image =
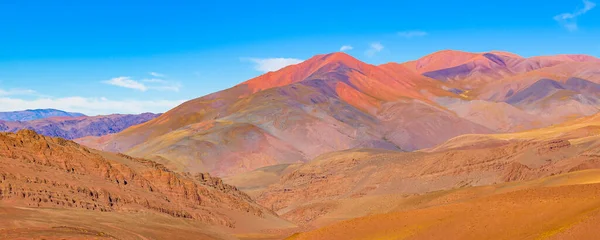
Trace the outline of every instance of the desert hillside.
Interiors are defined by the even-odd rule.
[[[538,188],[595,183],[600,163],[597,150],[600,143],[598,114],[555,126],[511,134],[465,135],[450,140],[435,148],[410,153],[375,149],[355,149],[325,154],[306,164],[292,166],[286,165],[261,169],[227,178],[227,182],[238,184],[243,189],[253,194],[258,203],[274,211],[284,218],[302,226],[313,228],[323,227],[340,221],[377,214],[391,213],[451,204],[468,200],[477,200],[483,197],[514,191],[547,191]],[[262,181],[244,182],[250,179],[266,179]],[[279,178],[277,182],[270,180],[275,176]],[[593,191],[585,194],[593,196]]]
[[[195,233],[207,236],[207,239],[226,237],[232,232],[254,230],[270,226],[293,226],[254,202],[250,197],[233,186],[224,184],[221,179],[205,174],[194,174],[176,173],[152,161],[130,157],[125,155],[101,152],[83,147],[71,141],[39,135],[29,130],[24,130],[14,133],[0,133],[0,213],[8,215],[1,220],[0,238],[7,238],[19,236],[59,238],[71,234],[82,237],[98,234],[106,238],[135,239],[148,231],[147,227],[140,226],[129,218],[141,217],[150,226],[172,229],[182,228],[188,237]],[[172,221],[183,225],[174,224],[171,228],[161,222]],[[95,225],[93,221],[95,215],[102,224]],[[125,226],[117,226],[115,221],[123,221]],[[161,235],[167,236],[154,230],[151,233]],[[126,226],[132,226],[132,230],[124,230]],[[75,221],[80,217],[81,221]]]
[[[110,136],[79,141],[89,146],[109,151],[122,152],[135,156],[155,160],[176,171],[207,172],[220,176],[229,176],[267,166],[308,162],[324,153],[356,148],[374,148],[401,151],[412,151],[433,147],[455,137],[466,134],[508,133],[544,127],[597,113],[600,106],[600,79],[592,72],[600,66],[600,59],[584,55],[562,55],[525,58],[517,55],[503,52],[473,53],[449,50],[437,52],[414,61],[376,65],[367,64],[345,53],[335,53],[315,56],[305,61],[249,80],[228,89],[188,101],[155,119]]]
[[[600,202],[596,196],[600,193],[599,172],[595,171],[591,182],[580,182],[581,184],[547,187],[534,187],[508,192],[501,186],[494,188],[477,188],[423,195],[413,200],[413,204],[418,203],[429,202],[429,207],[366,216],[337,223],[306,233],[295,234],[285,239],[596,239],[597,227],[600,222]],[[570,175],[565,178],[577,178],[577,175]],[[560,181],[565,179],[550,179]],[[502,193],[490,193],[494,191]]]

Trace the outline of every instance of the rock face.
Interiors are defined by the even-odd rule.
[[[270,211],[254,203],[249,197],[232,186],[225,184],[219,179],[206,174],[181,174],[170,171],[162,165],[148,160],[130,157],[125,155],[100,152],[83,147],[71,141],[60,138],[53,138],[40,135],[31,130],[22,130],[15,133],[0,133],[0,200],[4,206],[42,207],[75,209],[83,209],[100,212],[136,212],[145,211],[168,215],[177,218],[194,219],[205,223],[230,227],[236,227],[236,222],[231,217],[233,213],[245,214],[258,219],[271,215]]]
[[[573,118],[595,114],[600,108],[599,77],[595,69],[600,68],[600,60],[590,56],[570,55],[524,58],[514,54],[498,52],[480,53],[468,53],[456,51],[443,51],[406,63],[390,63],[377,66],[364,63],[344,53],[318,55],[301,63],[251,79],[232,88],[188,101],[153,120],[108,137],[80,141],[92,147],[156,160],[177,171],[209,172],[218,176],[229,176],[266,166],[307,162],[324,153],[354,148],[372,148],[409,151],[432,147],[454,137],[465,134],[521,131],[556,124]]]
[[[96,116],[90,117],[86,116],[76,117],[55,117],[29,121],[20,121],[14,122],[0,121],[0,131],[9,132],[15,132],[22,129],[30,129],[47,136],[58,137],[69,139],[74,139],[89,136],[101,136],[109,134],[117,133],[131,126],[143,123],[160,116],[160,114],[146,113],[136,115],[127,115],[117,114],[102,116]]]
[[[29,121],[33,120],[44,119],[54,117],[82,117],[86,115],[79,113],[66,112],[61,110],[51,109],[36,109],[34,110],[17,111],[9,112],[0,112],[0,120],[5,121]]]

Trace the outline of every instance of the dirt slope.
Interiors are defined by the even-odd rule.
[[[38,230],[29,233],[38,238],[47,233],[51,235],[74,232],[76,237],[89,231],[98,233],[123,234],[131,239],[133,232],[143,237],[150,229],[142,226],[133,227],[130,233],[109,227],[121,221],[127,226],[135,226],[137,221],[127,220],[127,216],[139,216],[148,221],[148,226],[154,226],[173,232],[180,228],[187,229],[188,233],[196,233],[205,229],[220,229],[216,236],[236,232],[254,231],[269,227],[289,227],[293,225],[277,217],[270,211],[256,204],[249,196],[230,185],[224,184],[221,179],[200,173],[195,175],[175,173],[156,163],[148,160],[135,158],[120,154],[107,153],[89,149],[67,140],[42,136],[30,130],[22,130],[15,134],[9,133],[0,133],[0,207],[6,216],[2,218],[5,224],[0,224],[0,236],[16,236],[28,231],[23,226],[31,226]],[[167,221],[181,222],[182,226],[160,223]],[[197,226],[205,226],[196,231],[185,223]],[[105,223],[101,226],[91,226],[95,220]],[[64,210],[73,210],[71,217],[61,218],[66,213],[72,213]],[[39,215],[43,220],[47,217],[50,221],[41,221],[33,216]],[[206,236],[213,235],[212,230],[207,232]]]
[[[462,202],[420,209],[368,216],[341,222],[310,232],[292,236],[287,239],[595,239],[597,232],[594,226],[600,225],[600,184],[589,184],[587,185],[571,185],[556,187],[539,187],[488,196]]]
[[[279,213],[282,217],[301,225],[320,226],[341,220],[358,217],[374,213],[381,213],[393,210],[392,206],[408,196],[448,190],[490,185],[509,182],[526,181],[582,170],[600,168],[600,155],[598,149],[600,145],[599,116],[594,116],[547,128],[511,134],[467,135],[455,138],[437,147],[423,151],[409,153],[374,149],[355,149],[325,154],[282,176],[280,181],[267,187],[260,195],[256,196],[257,202]],[[358,206],[369,206],[364,209]]]

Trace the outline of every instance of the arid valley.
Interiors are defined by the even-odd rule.
[[[148,238],[265,239],[490,239],[581,239],[594,236],[600,216],[600,116],[596,111],[600,105],[600,80],[593,71],[600,68],[600,60],[589,56],[572,55],[526,58],[507,53],[471,53],[455,51],[441,51],[412,62],[368,65],[344,53],[319,55],[304,62],[255,78],[229,89],[189,101],[167,112],[114,133],[92,134],[68,140],[51,136],[63,136],[59,129],[77,129],[103,121],[102,117],[47,117],[53,124],[33,124],[38,120],[6,122],[7,127],[20,122],[21,130],[2,135],[1,192],[2,226],[0,238],[30,237],[51,239],[88,238],[144,239]],[[464,90],[473,82],[478,82],[479,89]]]
[[[585,0],[566,3],[503,2],[500,6],[482,2],[449,3],[445,1],[426,3],[404,1],[369,4],[353,2],[283,2],[181,3],[122,2],[82,3],[0,3],[0,239],[217,239],[264,240],[477,239],[600,239],[600,64],[595,3]]]

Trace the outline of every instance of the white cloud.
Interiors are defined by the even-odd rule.
[[[168,81],[160,79],[154,78],[150,79],[143,79],[142,82],[153,83],[168,83]]]
[[[377,52],[381,51],[384,47],[381,43],[377,42],[373,43],[370,45],[372,49],[376,50]]]
[[[428,35],[428,33],[423,31],[415,30],[411,30],[413,31],[406,31],[398,32],[397,34],[402,37],[407,38],[419,37],[423,37],[427,35]]]
[[[302,62],[304,61],[300,59],[290,58],[241,58],[242,61],[250,61],[256,64],[255,69],[259,71],[264,72],[276,71],[287,66],[297,64]]]
[[[146,112],[153,112],[155,113],[164,112],[184,102],[184,100],[110,100],[106,98],[89,98],[74,96],[75,97],[54,98],[48,97],[29,100],[7,97],[0,97],[0,111],[16,111],[26,109],[38,109],[51,108],[74,112],[80,112],[90,116],[104,114],[123,113],[136,114]]]
[[[368,56],[371,57],[375,55],[377,53],[384,49],[384,47],[381,43],[377,42],[373,42],[375,43],[371,43],[368,50],[364,53]]]
[[[177,83],[173,83],[166,82],[165,81],[163,85],[151,86],[148,88],[151,89],[159,91],[168,91],[179,92],[181,85]]]
[[[142,79],[141,81],[134,80],[129,77],[117,77],[104,82],[104,83],[121,87],[133,89],[145,92],[145,91],[149,90],[166,91],[170,91],[179,92],[180,88],[181,88],[181,84],[177,83],[172,83],[172,82],[157,78],[146,79]]]
[[[160,73],[154,72],[149,72],[150,75],[156,77],[165,77],[166,75]]]
[[[141,91],[147,91],[148,89],[144,84],[134,80],[129,77],[125,77],[121,76],[123,77],[118,77],[110,79],[111,80],[104,81],[104,83],[116,86],[133,89]]]
[[[105,97],[84,97],[78,96],[56,97],[40,94],[34,90],[26,89],[14,89],[6,90],[0,89],[0,111],[17,111],[27,109],[38,109],[51,108],[74,112],[80,112],[89,115],[94,115],[120,113],[127,113],[134,114],[146,112],[164,112],[169,110],[184,102],[184,100],[147,100],[125,99],[121,100],[109,99]],[[138,81],[128,77],[117,77],[103,82],[112,85],[142,91],[152,90],[163,91],[179,91],[181,84],[157,78],[144,79]]]
[[[354,48],[350,45],[343,45],[340,49],[341,50],[338,50],[342,52],[351,50]]]
[[[145,81],[149,83],[153,83],[154,84],[148,86],[149,89],[160,91],[168,91],[179,92],[180,88],[182,87],[180,83],[176,83],[160,79],[145,79]]]
[[[584,6],[584,7],[575,11],[571,13],[563,13],[558,15],[554,17],[555,22],[556,21],[568,30],[570,31],[574,31],[578,30],[578,26],[576,21],[577,17],[582,15],[593,9],[596,5],[595,3],[587,0],[583,0]]]

